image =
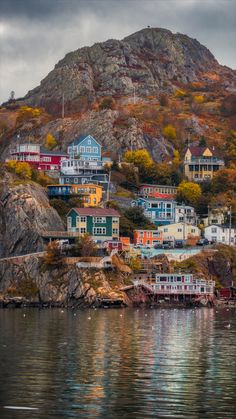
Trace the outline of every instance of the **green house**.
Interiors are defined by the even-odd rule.
[[[115,240],[119,239],[119,221],[120,215],[117,211],[113,209],[97,208],[72,208],[67,215],[67,230],[70,232],[78,232],[82,235],[86,233],[90,234],[93,238],[96,241]]]

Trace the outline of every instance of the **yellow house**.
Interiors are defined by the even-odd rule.
[[[164,241],[167,240],[171,241],[178,240],[182,240],[192,242],[190,241],[197,242],[200,237],[200,229],[195,225],[188,224],[184,223],[174,223],[176,224],[172,224],[158,227],[158,231],[162,232],[162,236]]]
[[[96,207],[102,200],[102,195],[103,189],[101,185],[97,185],[92,183],[86,184],[74,184],[52,185],[48,185],[48,194],[50,198],[60,198],[66,201],[73,197],[78,197],[82,199],[84,207]]]
[[[187,179],[190,181],[200,182],[209,180],[213,178],[214,173],[224,167],[224,161],[218,157],[216,152],[215,152],[214,148],[195,146],[189,146],[185,154],[184,161],[184,173]]]

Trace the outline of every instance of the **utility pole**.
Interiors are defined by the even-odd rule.
[[[109,201],[110,197],[110,188],[111,174],[111,170],[109,170],[108,182],[107,191],[107,203]]]
[[[64,119],[65,114],[65,110],[64,95],[64,91],[62,94],[62,119]]]
[[[232,208],[230,205],[229,210],[229,247],[231,244],[231,237],[232,221]]]

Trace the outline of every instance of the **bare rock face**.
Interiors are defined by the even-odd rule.
[[[91,47],[85,47],[72,52],[68,53],[42,81],[38,87],[28,92],[26,99],[30,105],[43,107],[52,114],[57,115],[61,113],[62,92],[64,94],[67,113],[87,110],[91,104],[98,99],[105,96],[112,96],[116,98],[132,97],[134,93],[143,97],[161,92],[172,92],[180,82],[185,84],[192,81],[207,81],[207,72],[226,73],[235,78],[233,71],[220,66],[210,51],[196,40],[181,34],[174,34],[168,30],[157,28],[147,28],[131,35],[120,41],[112,39],[102,43],[95,44]]]
[[[100,298],[116,299],[126,302],[126,296],[119,289],[123,282],[123,278],[121,274],[116,272],[108,273],[102,270],[91,270],[78,268],[74,265],[59,266],[53,269],[45,268],[43,264],[43,258],[39,256],[29,256],[18,259],[13,259],[6,261],[0,261],[0,306],[7,306],[12,303],[21,305],[22,303],[31,304],[46,304],[54,306],[73,307],[87,307],[93,305]]]
[[[45,189],[39,185],[33,182],[27,183],[15,178],[10,174],[2,171],[0,183],[0,257],[19,255],[41,251],[43,250],[43,243],[40,234],[41,230],[64,230],[63,224],[58,214],[49,204]]]

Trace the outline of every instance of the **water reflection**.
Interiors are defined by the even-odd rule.
[[[31,418],[170,418],[234,418],[236,409],[236,363],[234,352],[236,345],[236,311],[223,309],[217,313],[214,309],[175,310],[162,309],[158,310],[90,310],[74,313],[70,311],[52,310],[39,311],[31,310],[0,310],[1,339],[0,344],[0,418],[6,419]],[[4,406],[25,406],[39,409],[34,411],[4,409]],[[231,329],[226,328],[227,323],[231,323]]]

